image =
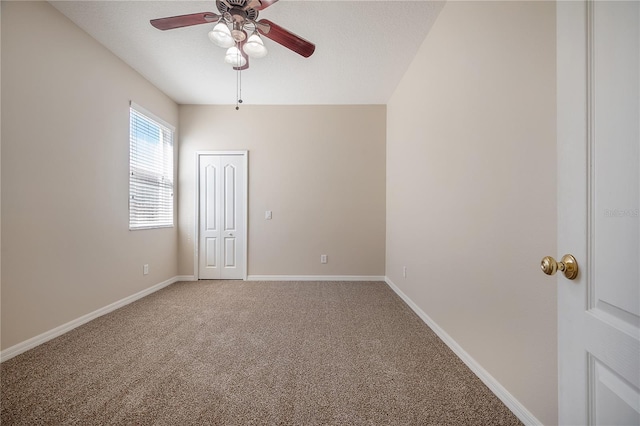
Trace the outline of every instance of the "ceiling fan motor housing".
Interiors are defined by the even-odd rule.
[[[223,15],[228,12],[232,14],[236,11],[238,12],[242,12],[245,20],[255,21],[258,17],[259,11],[252,7],[248,7],[246,5],[253,6],[250,0],[229,0],[221,1],[216,1],[216,5],[220,13]],[[255,4],[259,5],[259,2],[255,3]]]
[[[247,21],[247,14],[244,10],[234,8],[224,15],[226,16],[230,15],[231,19],[232,26],[231,33],[233,38],[236,42],[240,42],[245,40],[247,36],[246,32],[244,30],[244,26]]]

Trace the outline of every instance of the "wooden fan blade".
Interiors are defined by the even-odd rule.
[[[312,43],[294,34],[280,26],[266,19],[261,19],[258,23],[257,27],[259,32],[266,37],[299,54],[304,57],[309,57],[315,52],[315,45]],[[269,27],[267,32],[265,26],[265,24]]]
[[[253,8],[259,11],[264,9],[268,7],[274,3],[278,1],[279,0],[259,0],[260,4],[259,6]]]
[[[211,12],[204,12],[192,14],[184,15],[162,18],[150,20],[151,25],[160,30],[166,30],[202,24],[215,22],[219,20],[220,16]]]

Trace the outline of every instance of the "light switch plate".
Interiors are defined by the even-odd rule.
[[[265,212],[265,219],[267,220],[271,220],[272,218],[272,211],[268,210],[266,211]]]

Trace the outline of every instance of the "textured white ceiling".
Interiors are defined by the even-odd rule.
[[[251,60],[249,69],[242,72],[242,98],[246,104],[385,104],[409,65],[444,4],[434,1],[300,1],[282,0],[261,11],[260,18],[265,18],[316,44],[316,52],[309,58],[304,58],[265,38],[269,54],[264,58]],[[236,72],[223,61],[225,51],[210,42],[207,35],[213,23],[160,32],[149,24],[150,19],[200,12],[218,12],[214,1],[184,1],[50,1],[52,5],[145,77],[179,104],[234,104],[236,99]]]

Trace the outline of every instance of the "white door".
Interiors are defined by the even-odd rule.
[[[640,425],[640,239],[639,235],[640,161],[640,2],[612,2],[559,1],[557,5],[558,135],[558,257],[570,252],[576,257],[580,270],[577,279],[571,281],[558,273],[559,423],[569,425]]]
[[[198,279],[244,279],[246,274],[246,152],[238,154],[198,155],[199,171],[198,193],[199,203],[198,248],[197,252],[198,262]]]

